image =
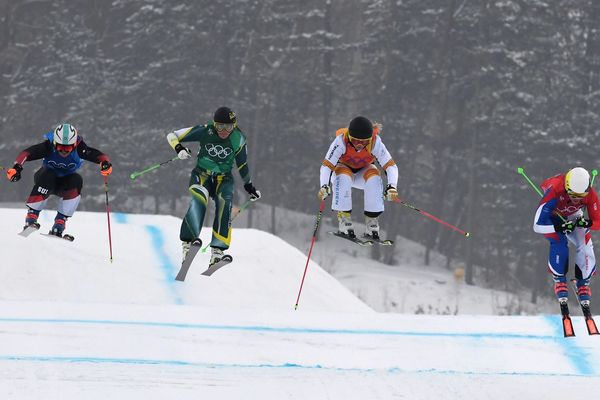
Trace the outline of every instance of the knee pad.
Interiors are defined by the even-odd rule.
[[[208,204],[208,200],[209,196],[208,190],[203,186],[198,184],[193,184],[188,189],[192,196],[196,199],[200,201],[205,204]]]

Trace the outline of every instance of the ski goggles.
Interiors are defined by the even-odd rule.
[[[70,145],[56,144],[55,146],[57,151],[63,153],[68,153],[72,152],[75,148],[75,145]]]
[[[582,199],[586,197],[589,193],[589,192],[580,193],[576,193],[571,190],[568,189],[566,190],[569,197],[577,199]]]
[[[357,138],[351,137],[353,136],[348,135],[348,137],[352,144],[355,146],[367,147],[371,142],[371,138],[365,139]]]
[[[235,123],[228,123],[214,122],[215,129],[218,131],[229,131],[227,132],[233,131],[234,127],[235,127]]]

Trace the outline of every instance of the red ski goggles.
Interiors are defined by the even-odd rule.
[[[58,152],[64,153],[68,153],[72,152],[75,148],[77,146],[73,145],[70,145],[56,144],[55,147]]]

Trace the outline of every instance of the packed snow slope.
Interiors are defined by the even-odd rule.
[[[199,253],[184,283],[173,280],[180,267],[182,255],[179,231],[181,220],[168,216],[133,215],[113,213],[111,220],[113,251],[113,263],[110,257],[106,214],[81,212],[67,222],[66,232],[76,236],[73,243],[35,233],[26,239],[15,234],[23,227],[24,211],[7,209],[0,212],[3,223],[3,257],[11,262],[1,272],[2,280],[13,283],[2,290],[0,299],[139,304],[179,304],[260,309],[264,308],[286,310],[294,305],[306,259],[304,254],[276,237],[258,230],[235,230],[231,252],[235,261],[210,278],[200,275],[208,267],[210,248],[204,253]],[[370,312],[369,308],[329,275],[315,264],[311,264],[310,284],[303,289],[302,306],[303,310]],[[39,221],[42,226],[40,232],[47,233],[52,225],[55,212],[43,212]],[[208,244],[210,240],[210,229],[204,229],[202,240]]]
[[[307,256],[276,237],[257,230],[234,230],[231,252],[235,261],[209,278],[199,275],[208,261],[208,254],[200,254],[183,283],[174,281],[180,259],[179,220],[172,217],[116,214],[112,216],[114,262],[109,262],[105,213],[79,213],[68,224],[68,229],[77,239],[72,243],[35,234],[26,239],[15,235],[22,224],[23,210],[0,210],[2,243],[0,306],[0,396],[4,399],[201,399],[401,399],[542,398],[546,400],[593,396],[600,384],[600,338],[587,336],[581,317],[574,317],[577,338],[562,339],[560,320],[555,316],[520,317],[408,315],[375,313],[314,263],[310,264],[298,311],[293,308]],[[46,214],[41,220],[44,231],[50,227],[52,214]],[[201,237],[207,240],[208,230]]]

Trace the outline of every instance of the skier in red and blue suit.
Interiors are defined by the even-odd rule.
[[[82,177],[76,172],[82,165],[84,160],[90,161],[100,165],[100,173],[104,176],[110,175],[112,171],[112,165],[107,155],[94,148],[88,146],[72,124],[59,124],[53,131],[44,134],[44,141],[23,150],[17,157],[14,165],[6,173],[7,179],[14,183],[20,180],[24,162],[42,159],[42,167],[34,174],[34,186],[27,200],[28,209],[25,221],[25,228],[36,224],[40,213],[45,207],[49,196],[53,194],[59,197],[58,209],[53,226],[49,233],[56,236],[62,236],[67,219],[73,216],[79,204],[83,182]]]
[[[590,280],[596,269],[596,264],[591,235],[591,230],[600,230],[600,214],[598,196],[590,184],[590,175],[583,167],[577,167],[570,170],[565,174],[560,174],[545,180],[541,185],[544,195],[537,209],[534,220],[534,232],[543,234],[550,241],[550,247],[548,263],[549,272],[553,275],[555,294],[560,302],[566,302],[568,297],[567,275],[569,260],[568,241],[576,247],[575,265],[575,276],[577,280],[577,291],[580,302],[589,305],[591,298]],[[587,210],[588,218],[583,215]]]

